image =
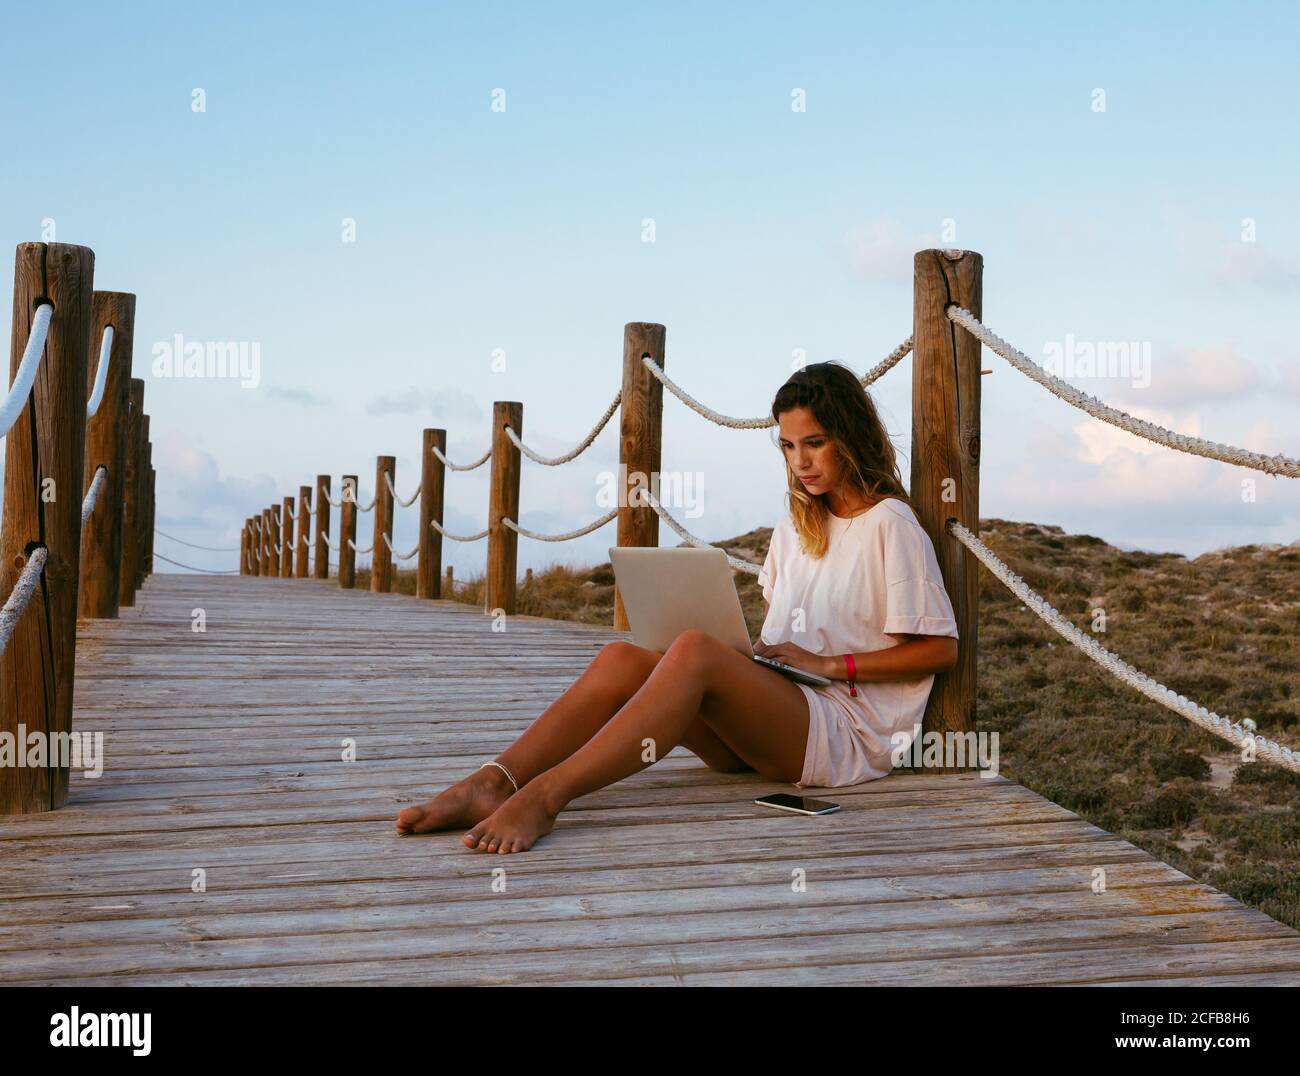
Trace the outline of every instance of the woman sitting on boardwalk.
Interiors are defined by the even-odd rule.
[[[819,787],[852,785],[887,775],[900,733],[908,744],[919,726],[935,675],[957,663],[956,624],[930,539],[917,520],[901,481],[892,445],[867,392],[851,371],[837,363],[819,363],[795,373],[778,392],[772,408],[786,465],[790,511],[776,526],[759,580],[768,609],[756,652],[836,680],[830,687],[807,687],[761,665],[701,631],[684,631],[663,654],[620,641],[605,645],[584,673],[498,758],[421,806],[401,810],[395,827],[403,835],[470,826],[463,842],[475,851],[522,852],[553,828],[556,816],[571,800],[619,781],[682,745],[719,772],[755,771],[772,780]]]

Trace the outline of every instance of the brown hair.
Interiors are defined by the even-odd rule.
[[[838,362],[814,363],[794,373],[776,394],[771,411],[774,420],[778,420],[781,413],[800,407],[807,407],[824,430],[840,461],[842,478],[838,493],[853,488],[872,501],[894,496],[913,507],[900,477],[895,451],[870,395],[853,372]],[[804,552],[820,560],[830,544],[827,521],[830,514],[825,494],[810,495],[786,462],[791,517]]]

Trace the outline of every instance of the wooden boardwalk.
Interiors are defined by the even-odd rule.
[[[718,775],[681,750],[644,773],[576,802],[535,850],[509,858],[470,852],[456,833],[398,838],[392,817],[498,752],[615,635],[607,629],[517,616],[501,634],[473,607],[352,591],[314,580],[153,576],[122,619],[81,625],[74,728],[104,732],[107,766],[98,780],[73,774],[71,804],[55,813],[0,820],[0,984],[50,984],[855,984],[1300,983],[1300,935],[1004,778],[899,775],[832,795],[845,809],[822,819],[782,815],[752,804],[753,796],[789,789],[748,775]],[[190,630],[196,608],[206,610],[206,633]],[[1091,891],[1095,868],[1105,868],[1106,892]],[[206,892],[191,891],[195,870],[206,872]],[[345,740],[356,741],[356,761],[342,761]],[[505,892],[494,892],[493,872],[504,869]]]

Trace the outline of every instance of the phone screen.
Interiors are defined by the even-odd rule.
[[[759,798],[755,802],[761,804],[789,810],[800,811],[811,814],[840,809],[839,805],[828,801],[782,793]]]

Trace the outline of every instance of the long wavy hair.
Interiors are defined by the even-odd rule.
[[[824,430],[840,461],[841,481],[837,491],[842,496],[852,488],[873,501],[888,497],[898,498],[914,508],[899,473],[895,450],[870,396],[853,371],[837,362],[814,363],[794,373],[777,392],[770,412],[775,422],[783,412],[806,406]],[[829,545],[828,523],[829,511],[826,494],[809,495],[786,460],[790,515],[804,552],[820,560]],[[780,448],[779,429],[774,443]]]

